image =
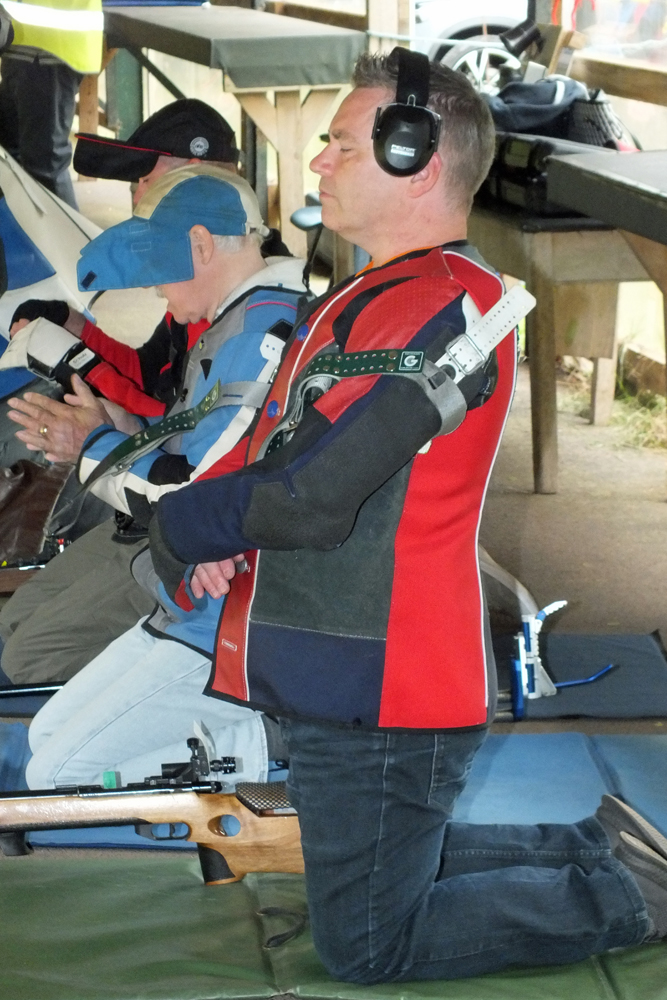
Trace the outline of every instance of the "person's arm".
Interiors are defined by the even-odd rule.
[[[86,376],[85,381],[103,397],[120,406],[125,410],[143,417],[161,417],[165,411],[165,405],[139,389],[132,379],[119,373],[111,364],[102,360],[99,365],[95,366]]]
[[[362,503],[420,450],[440,430],[440,414],[417,384],[407,379],[387,375],[343,379],[309,409],[293,437],[285,446],[238,472],[191,484],[178,493],[161,498],[151,530],[151,547],[156,568],[166,583],[176,581],[184,566],[221,560],[252,549],[332,549],[347,539]],[[423,349],[432,362],[441,356],[445,343],[465,329],[459,287],[454,285],[451,298],[439,314],[415,329],[414,298],[394,289],[366,308],[353,327],[346,345],[347,352],[391,347]],[[430,295],[442,303],[443,289],[424,279],[414,291],[424,302]],[[470,402],[477,391],[477,381],[464,393]]]
[[[43,317],[60,326],[79,339],[96,355],[97,361],[84,375],[84,380],[100,395],[121,406],[129,412],[148,417],[160,417],[164,412],[164,405],[150,395],[152,385],[157,383],[163,368],[169,367],[171,332],[167,320],[163,319],[145,345],[138,349],[132,348],[107,335],[64,301],[54,300],[28,300],[17,307],[10,325],[10,337],[14,335],[32,320]]]
[[[99,398],[95,397],[84,381],[75,374],[72,378],[73,393],[65,395],[63,403],[38,393],[28,392],[21,398],[15,397],[7,401],[12,408],[8,414],[10,419],[22,426],[16,435],[30,451],[43,451],[48,461],[73,463],[77,460],[83,443],[89,435],[97,433],[115,420],[123,427],[133,418],[119,408],[112,418]]]
[[[181,375],[180,364],[174,365],[176,359],[184,359],[188,351],[210,324],[205,320],[187,326],[177,323],[168,312],[146,342],[135,349],[119,343],[88,322],[83,330],[82,338],[88,346],[105,359],[112,368],[101,365],[90,373],[86,380],[103,394],[129,411],[146,417],[161,416],[165,410],[165,400],[170,399],[170,391],[179,386]]]
[[[137,349],[121,342],[108,335],[97,326],[84,317],[84,322],[79,335],[81,340],[102,359],[112,365],[122,378],[131,380],[135,387],[140,389],[144,388],[143,378]],[[156,335],[165,322],[163,318],[151,337]]]

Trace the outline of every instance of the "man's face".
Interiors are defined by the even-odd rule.
[[[140,200],[153,183],[176,166],[182,165],[183,161],[179,159],[176,163],[173,158],[166,156],[160,156],[156,164],[150,173],[139,179],[136,189],[133,194],[133,206],[136,206]]]
[[[136,206],[140,200],[153,183],[167,172],[189,164],[196,164],[204,162],[197,158],[191,158],[187,160],[183,158],[169,156],[165,155],[159,157],[155,166],[150,173],[139,179],[136,189],[133,195],[133,206]],[[221,162],[215,164],[234,173],[238,173],[238,169],[237,164]]]
[[[331,124],[328,145],[311,163],[311,169],[321,177],[319,186],[322,204],[322,218],[325,226],[368,250],[368,238],[392,225],[392,200],[398,192],[402,179],[393,177],[381,169],[374,158],[371,134],[377,107],[391,102],[393,96],[382,88],[357,88],[343,101]]]
[[[206,305],[202,295],[201,281],[196,270],[195,278],[185,281],[157,286],[157,291],[159,295],[167,300],[167,308],[177,322],[183,324],[196,323],[206,316]]]

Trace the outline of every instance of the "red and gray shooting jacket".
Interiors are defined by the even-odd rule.
[[[312,305],[288,341],[272,389],[249,435],[202,479],[160,500],[151,531],[155,568],[174,590],[189,575],[185,565],[221,559],[244,551],[250,570],[236,575],[219,621],[215,656],[207,693],[279,715],[361,727],[438,730],[484,726],[494,714],[495,670],[486,628],[477,546],[483,502],[514,389],[516,366],[515,334],[504,338],[483,367],[459,383],[469,409],[456,431],[439,437],[440,415],[416,382],[396,376],[367,375],[343,379],[305,408],[291,439],[258,459],[262,446],[291,408],[303,373],[317,354],[391,348],[424,350],[429,361],[439,360],[447,344],[495,304],[503,292],[502,282],[464,241],[410,253],[351,278]]]

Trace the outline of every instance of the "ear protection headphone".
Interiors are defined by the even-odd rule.
[[[377,109],[372,135],[375,159],[383,170],[395,176],[407,176],[417,173],[428,163],[437,147],[441,125],[441,116],[426,107],[429,94],[430,63],[426,55],[396,46],[390,57],[395,55],[398,61],[398,76],[395,103]]]

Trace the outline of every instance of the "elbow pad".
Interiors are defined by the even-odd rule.
[[[29,324],[16,334],[0,359],[0,368],[19,367],[26,367],[35,374],[50,381],[58,383],[71,393],[71,376],[76,373],[83,379],[101,362],[100,357],[75,336],[44,317],[40,317]]]

